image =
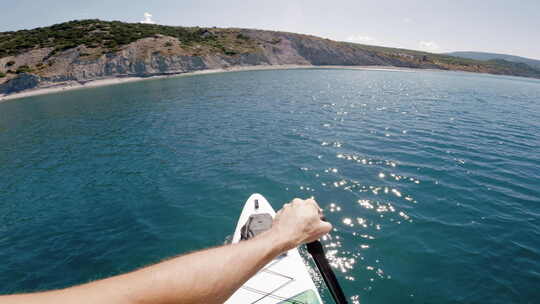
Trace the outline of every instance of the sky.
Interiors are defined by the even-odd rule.
[[[540,59],[540,0],[409,0],[405,1],[391,0],[368,1],[364,0],[271,0],[240,1],[236,0],[217,1],[199,0],[155,0],[151,1],[125,0],[52,0],[48,1],[32,0],[0,0],[0,31],[7,31],[40,27],[71,20],[96,18],[104,20],[117,20],[129,22],[142,22],[186,26],[258,28],[310,34],[335,40],[436,52],[465,51],[479,51],[510,54]]]

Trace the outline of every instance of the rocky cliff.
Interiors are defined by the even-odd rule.
[[[34,88],[52,86],[73,82],[83,83],[104,78],[133,76],[144,77],[159,75],[175,74],[207,69],[225,68],[235,66],[272,65],[375,65],[420,68],[445,69],[540,77],[540,72],[526,67],[514,67],[421,52],[368,46],[329,40],[311,36],[291,33],[244,29],[219,29],[215,28],[186,30],[182,28],[148,25],[113,23],[96,20],[88,20],[81,23],[69,24],[55,30],[55,26],[31,31],[0,33],[0,47],[6,47],[0,54],[0,93],[8,94]],[[26,35],[31,42],[19,47]],[[123,32],[119,30],[124,26],[129,27]],[[74,29],[78,32],[74,34],[69,31]]]

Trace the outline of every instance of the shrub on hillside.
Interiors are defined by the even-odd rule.
[[[24,73],[28,73],[32,72],[32,69],[27,65],[22,65],[24,66],[20,66],[16,71],[17,74]]]
[[[241,33],[240,33],[236,35],[237,39],[244,40],[249,40],[249,37]]]

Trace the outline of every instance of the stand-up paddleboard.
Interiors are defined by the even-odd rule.
[[[225,302],[227,304],[248,304],[252,303],[263,304],[272,304],[276,303],[285,304],[289,303],[300,304],[322,304],[321,298],[304,262],[297,248],[294,248],[276,258],[268,264],[250,279]],[[236,243],[253,236],[268,228],[268,224],[274,217],[276,213],[272,207],[262,195],[258,194],[252,194],[245,204],[237,224],[235,232],[233,236],[232,243]]]

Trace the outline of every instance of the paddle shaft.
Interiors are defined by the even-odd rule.
[[[337,304],[348,304],[347,300],[331,267],[325,255],[323,247],[320,241],[315,241],[310,243],[306,244],[308,252],[310,253],[315,261],[316,265],[332,295],[334,300]]]

